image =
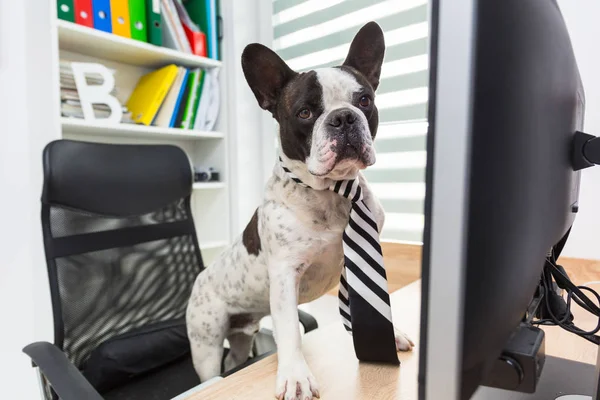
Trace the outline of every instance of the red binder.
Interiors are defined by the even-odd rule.
[[[182,23],[186,36],[190,44],[193,54],[200,56],[207,57],[206,35],[202,32],[192,30],[189,26],[184,23]]]
[[[93,27],[93,21],[92,0],[74,0],[75,22],[78,24],[90,27]]]
[[[205,57],[207,56],[207,46],[206,35],[200,29],[191,19],[185,7],[181,2],[175,1],[174,4],[176,8],[177,12],[193,54]]]

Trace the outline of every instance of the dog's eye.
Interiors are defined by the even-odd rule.
[[[371,103],[371,100],[369,96],[365,95],[361,97],[359,101],[359,105],[364,108],[369,107]]]
[[[301,110],[300,110],[298,114],[298,117],[302,119],[309,119],[312,115],[311,111],[309,109],[305,108]]]

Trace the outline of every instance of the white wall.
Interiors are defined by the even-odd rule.
[[[271,0],[222,0],[222,11],[225,25],[224,32],[227,42],[227,50],[224,54],[224,65],[228,70],[228,74],[231,78],[228,82],[229,115],[228,132],[231,138],[230,143],[230,177],[232,185],[232,235],[236,236],[242,232],[263,197],[265,178],[265,163],[272,165],[275,151],[264,144],[274,143],[274,133],[266,112],[261,110],[244,77],[241,67],[241,54],[246,45],[256,42],[268,45],[271,32]]]
[[[0,332],[0,379],[3,399],[34,399],[40,397],[34,370],[28,357],[22,352],[22,348],[30,342],[41,340],[52,341],[52,316],[50,307],[46,269],[41,237],[40,214],[40,199],[42,184],[42,171],[41,156],[44,145],[59,136],[57,101],[52,101],[52,93],[56,93],[56,71],[51,70],[52,57],[58,53],[50,25],[54,10],[54,2],[34,0],[9,1],[1,0],[0,5],[0,113],[2,144],[0,148],[0,208],[2,212],[0,227],[0,313],[2,320]]]
[[[600,54],[598,40],[600,36],[600,25],[597,20],[600,13],[600,3],[596,0],[558,0],[568,27],[584,86],[586,98],[586,110],[584,131],[600,137]],[[593,259],[600,259],[600,166],[584,170],[582,176],[579,211],[570,236],[563,253],[564,256]]]

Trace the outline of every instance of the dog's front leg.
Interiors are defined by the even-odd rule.
[[[270,269],[270,304],[278,355],[278,370],[275,395],[279,399],[290,400],[294,399],[303,400],[310,399],[314,396],[319,397],[318,387],[315,379],[309,369],[301,350],[301,341],[297,307],[298,303],[298,289],[301,276],[298,272],[299,268],[293,267],[289,268],[274,264]]]

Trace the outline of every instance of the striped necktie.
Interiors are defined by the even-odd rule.
[[[343,233],[344,268],[340,277],[339,294],[339,309],[344,326],[352,335],[357,358],[362,361],[399,364],[396,348],[388,288],[377,224],[371,212],[364,202],[362,190],[358,179],[343,181],[337,181],[328,189],[350,200],[352,204],[349,222]],[[280,157],[281,166],[290,179],[304,187],[311,188],[284,166]]]

